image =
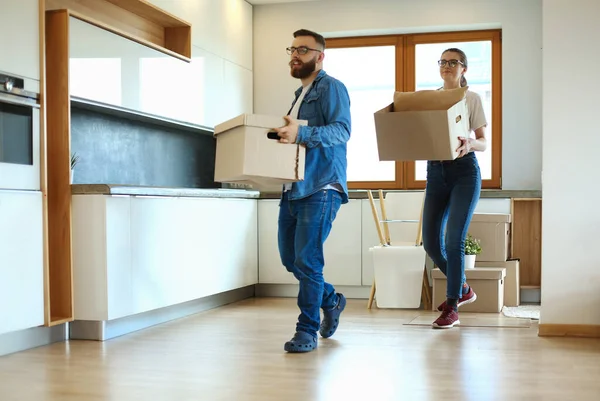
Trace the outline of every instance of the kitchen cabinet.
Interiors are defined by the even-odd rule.
[[[75,302],[75,320],[110,320],[177,304],[255,284],[258,280],[257,249],[257,207],[255,199],[219,199],[215,198],[88,195],[74,195],[73,200],[73,250]]]
[[[193,0],[175,2],[155,0],[153,4],[193,24],[190,62],[184,61],[77,18],[69,17],[69,88],[71,96],[93,102],[98,102],[189,124],[211,127],[243,113],[252,113],[252,7],[242,0],[231,2],[205,2],[201,4]],[[101,74],[102,80],[95,79]]]
[[[1,20],[0,26],[0,70],[4,73],[26,77],[37,81],[38,87],[25,88],[39,93],[40,67],[39,0],[0,0]]]
[[[42,194],[36,191],[0,191],[0,334],[39,326],[44,324],[44,290],[43,245]]]
[[[361,200],[350,200],[348,204],[342,205],[333,224],[331,232],[325,243],[324,250],[325,265],[324,270],[324,279],[334,285],[360,286],[362,270],[361,255]],[[259,271],[259,284],[297,284],[297,280],[285,268],[281,263],[278,247],[277,234],[277,224],[279,209],[279,200],[267,199],[258,201]]]

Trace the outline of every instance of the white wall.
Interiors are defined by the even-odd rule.
[[[418,1],[410,0],[329,0],[303,3],[254,6],[254,112],[281,115],[287,112],[293,98],[293,93],[299,82],[289,76],[287,65],[288,59],[285,49],[292,41],[292,33],[300,27],[315,30],[327,36],[345,36],[499,28],[503,29],[502,55],[503,67],[503,189],[541,189],[542,140],[541,105],[541,43],[542,21],[541,0],[462,0],[459,5],[440,0]]]
[[[543,84],[544,88],[543,99],[543,200],[542,262],[543,266],[541,324],[581,324],[600,325],[600,256],[596,251],[600,243],[600,220],[598,174],[595,164],[600,146],[600,136],[598,130],[598,104],[597,99],[600,88],[597,71],[600,60],[598,51],[600,4],[597,0],[543,0]]]

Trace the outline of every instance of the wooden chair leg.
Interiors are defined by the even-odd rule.
[[[371,288],[368,304],[367,309],[371,309],[373,303],[376,290],[376,286],[375,279],[373,279],[373,282]]]
[[[431,310],[432,308],[432,296],[428,278],[426,266],[424,269],[423,283],[422,290],[422,300],[423,306],[425,310]]]
[[[373,217],[376,227],[381,246],[386,246],[387,243],[384,237],[377,210],[371,190],[368,190],[367,192],[371,207]],[[374,277],[372,285],[369,299],[367,309],[371,309],[376,290],[375,278]]]

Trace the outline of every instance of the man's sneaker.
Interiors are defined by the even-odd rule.
[[[433,328],[440,329],[446,329],[454,327],[456,325],[460,325],[459,317],[457,311],[453,308],[449,306],[446,306],[441,315],[432,324]]]
[[[329,338],[334,334],[338,327],[339,323],[339,319],[341,314],[345,308],[346,304],[346,299],[342,293],[338,293],[338,301],[335,307],[329,310],[324,310],[323,312],[324,316],[321,325],[319,333],[324,338]]]
[[[301,331],[297,331],[291,340],[285,343],[284,350],[291,353],[298,353],[309,352],[317,348],[317,338],[311,334]]]
[[[465,294],[464,293],[458,302],[457,307],[474,302],[477,298],[477,294],[473,291],[472,287],[469,287],[469,291]],[[444,310],[446,305],[446,301],[445,301],[439,305],[437,309],[438,311],[442,311]]]

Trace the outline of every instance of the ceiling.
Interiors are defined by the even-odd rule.
[[[253,5],[277,4],[280,3],[293,3],[297,2],[316,1],[320,1],[318,0],[245,0],[249,3]]]

